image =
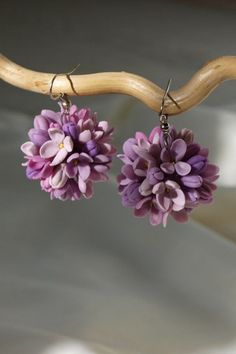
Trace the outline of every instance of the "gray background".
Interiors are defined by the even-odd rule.
[[[195,217],[218,232],[213,232],[194,222],[182,226],[171,221],[167,229],[150,227],[147,221],[133,218],[130,211],[123,208],[113,183],[96,185],[96,196],[90,201],[75,203],[50,202],[47,193],[42,193],[37,183],[26,181],[24,169],[19,166],[23,158],[18,146],[25,140],[33,118],[43,108],[57,109],[56,104],[47,97],[14,88],[0,81],[0,156],[1,162],[0,187],[1,199],[0,222],[0,350],[5,354],[84,354],[104,353],[167,354],[234,354],[236,350],[236,247],[220,236],[236,239],[235,212],[235,181],[236,165],[234,161],[236,121],[235,116],[236,82],[224,83],[199,107],[177,117],[175,123],[178,128],[185,126],[193,129],[199,141],[210,147],[213,160],[224,166],[214,207],[204,209]],[[236,11],[234,2],[183,1],[8,1],[2,0],[0,15],[0,40],[2,53],[19,64],[35,70],[50,72],[65,72],[80,62],[80,73],[124,70],[142,75],[165,87],[169,76],[173,78],[173,89],[185,83],[197,69],[207,61],[220,55],[235,55]],[[79,106],[89,106],[98,112],[101,119],[107,118],[116,128],[115,142],[120,150],[122,141],[138,130],[149,131],[157,121],[157,115],[135,99],[119,95],[73,98]],[[113,175],[121,164],[114,162]]]

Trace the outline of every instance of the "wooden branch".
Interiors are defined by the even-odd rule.
[[[81,96],[90,95],[96,95],[114,93],[126,94],[134,97],[138,99],[155,111],[159,113],[164,92],[161,88],[152,82],[140,76],[134,74],[123,72],[106,72],[84,75],[70,75],[75,89]],[[169,93],[181,108],[179,108],[167,97],[165,105],[165,113],[172,115],[181,113],[195,106],[205,99],[219,84],[226,80],[236,79],[236,56],[225,56],[213,60],[205,65],[198,71],[193,76],[185,85],[178,89]],[[44,94],[49,94],[51,82],[55,74],[38,72],[27,69],[11,61],[4,56],[0,54],[0,78],[8,83],[20,88]],[[53,85],[53,94],[66,93],[71,96],[75,94],[66,76],[58,76]]]

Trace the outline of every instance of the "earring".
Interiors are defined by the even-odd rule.
[[[26,176],[32,180],[39,180],[42,189],[50,194],[51,199],[57,198],[61,200],[78,200],[83,196],[86,198],[91,198],[93,194],[93,182],[105,181],[108,179],[107,172],[110,168],[112,157],[117,151],[111,143],[113,130],[106,121],[97,122],[96,113],[93,113],[91,109],[87,108],[78,109],[76,105],[72,105],[67,94],[53,95],[52,90],[53,84],[57,76],[62,74],[56,74],[53,78],[51,83],[50,92],[51,99],[57,99],[61,109],[60,112],[44,109],[34,119],[34,127],[28,131],[29,140],[21,146],[21,151],[25,154],[26,162],[22,164],[26,169]],[[71,85],[73,91],[78,95],[75,90],[69,74],[65,74]]]
[[[219,168],[208,161],[208,149],[204,148],[194,141],[193,131],[184,128],[179,133],[168,122],[168,115],[163,113],[166,96],[170,97],[175,104],[177,104],[169,94],[168,95],[171,80],[169,80],[162,102],[159,118],[160,118],[160,126],[153,129],[148,137],[143,132],[136,132],[135,137],[127,140],[123,145],[123,154],[117,155],[123,163],[121,173],[117,178],[123,206],[133,208],[135,217],[143,217],[149,213],[149,220],[152,225],[157,225],[162,223],[165,228],[169,214],[178,222],[186,222],[190,213],[200,204],[206,204],[212,202],[213,198],[212,193],[216,189],[215,180],[218,178]]]

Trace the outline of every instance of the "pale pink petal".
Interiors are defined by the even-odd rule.
[[[158,144],[160,139],[160,127],[154,127],[151,132],[149,136],[149,141],[150,141],[155,144]]]
[[[80,155],[78,154],[80,153],[74,153],[68,157],[67,161],[68,163],[72,161],[73,160],[78,159]]]
[[[173,202],[178,205],[184,207],[185,203],[185,196],[182,190],[180,189],[175,189],[175,191],[177,194],[177,196],[173,198],[172,199]]]
[[[165,189],[165,183],[163,182],[159,182],[161,183],[157,183],[156,186],[155,184],[152,190],[152,193],[156,194],[160,194],[164,193]]]
[[[62,188],[66,183],[68,179],[67,175],[66,177],[65,169],[60,166],[56,171],[54,175],[50,177],[49,182],[50,180],[50,185],[55,189]]]
[[[89,130],[85,130],[79,134],[79,141],[83,143],[85,143],[89,141],[90,139],[91,141],[91,131]]]
[[[178,183],[174,181],[170,180],[167,180],[165,183],[167,187],[175,189],[180,189],[180,187]]]
[[[141,195],[146,196],[150,195],[152,192],[152,187],[149,183],[147,179],[144,179],[144,180],[139,187],[139,191]]]
[[[85,181],[86,181],[90,174],[91,170],[90,166],[88,165],[78,165],[79,176]]]
[[[173,174],[175,171],[175,167],[173,163],[169,162],[163,162],[160,166],[161,170],[167,174]]]
[[[65,139],[65,134],[61,130],[54,128],[49,128],[48,131],[48,133],[50,137],[53,142],[59,145],[61,142],[62,144],[64,137]]]
[[[66,157],[68,153],[66,149],[65,148],[61,148],[63,149],[60,149],[54,158],[50,165],[51,166],[55,166],[61,163]]]
[[[65,149],[69,152],[71,152],[73,149],[73,142],[70,136],[66,136],[63,142],[64,146]]]
[[[151,225],[159,225],[162,221],[162,217],[163,213],[159,210],[154,207],[152,207],[150,214],[149,220]]]
[[[31,157],[37,154],[38,153],[38,149],[32,142],[29,141],[25,142],[25,143],[21,145],[21,149],[24,154]]]
[[[58,144],[54,143],[54,141],[47,141],[41,146],[40,151],[40,156],[43,158],[50,158],[56,155],[59,149]]]
[[[176,172],[179,174],[177,175],[184,176],[190,173],[191,169],[191,165],[187,163],[182,161],[178,161],[175,165]]]
[[[91,181],[88,181],[86,187],[86,191],[84,195],[84,196],[86,199],[90,199],[93,195],[93,186]]]
[[[107,121],[101,121],[98,123],[98,127],[99,127],[105,132],[107,132],[109,129],[109,125]]]
[[[82,179],[79,175],[78,184],[80,190],[83,194],[86,193],[86,184],[83,179]]]
[[[172,143],[171,148],[171,153],[174,158],[176,162],[181,160],[184,156],[186,152],[187,148],[187,145],[185,141],[181,139],[177,139]]]

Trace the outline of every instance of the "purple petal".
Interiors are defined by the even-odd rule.
[[[109,159],[111,158],[105,155],[97,155],[94,159],[95,162],[104,163],[110,162],[111,159]]]
[[[142,140],[147,141],[148,140],[146,136],[143,132],[136,132],[135,137],[136,140]]]
[[[90,174],[91,170],[89,165],[78,165],[78,169],[80,177],[85,181],[87,180]]]
[[[178,175],[183,176],[185,176],[190,173],[191,169],[191,165],[187,163],[182,161],[178,161],[175,165],[175,169]]]
[[[172,217],[177,221],[181,223],[184,223],[188,221],[188,214],[185,209],[180,210],[182,211],[175,212],[177,211],[172,211],[171,214]]]
[[[167,174],[173,174],[175,171],[175,167],[173,163],[169,162],[165,162],[160,165],[161,170]]]
[[[31,157],[37,154],[38,152],[38,148],[32,143],[34,142],[28,141],[21,145],[21,149],[24,154],[30,157]]]
[[[152,193],[155,194],[161,194],[165,192],[165,184],[164,182],[160,182],[155,185],[154,186],[152,190]]]
[[[86,199],[90,199],[93,195],[93,186],[91,181],[88,181],[86,185],[86,192],[85,192],[84,196]]]
[[[165,194],[157,194],[156,197],[156,202],[158,207],[161,211],[166,212],[170,209],[171,205],[172,204],[170,199],[165,196],[163,195]]]
[[[53,166],[55,166],[61,163],[66,157],[68,153],[66,149],[65,148],[61,148],[63,149],[60,149],[54,158],[50,165]]]
[[[144,179],[144,180],[141,184],[139,188],[139,193],[144,196],[147,196],[151,194],[152,192],[152,185],[150,185],[147,179]]]
[[[83,194],[86,193],[86,184],[83,179],[79,176],[78,181],[78,185],[80,190]]]
[[[205,178],[208,178],[209,177],[218,175],[219,171],[219,167],[213,164],[208,164],[206,168],[203,173],[200,174]]]
[[[153,143],[154,144],[158,144],[160,140],[160,127],[154,127],[151,132],[149,136],[149,141]]]
[[[162,161],[165,162],[172,162],[172,159],[170,151],[165,148],[164,147],[161,151],[161,152],[160,156]]]
[[[147,150],[140,147],[136,145],[133,145],[133,151],[139,156],[144,159],[148,161],[155,161],[154,157],[152,155],[151,156]]]
[[[64,148],[68,151],[66,152],[71,152],[73,149],[73,142],[70,136],[66,136],[63,142],[64,146]]]
[[[186,152],[187,148],[187,145],[185,141],[181,139],[177,139],[172,143],[171,148],[171,154],[174,159],[176,162],[181,160],[184,156]]]
[[[126,141],[125,142],[123,145],[123,149],[124,153],[127,157],[133,161],[137,158],[137,154],[134,152],[133,147],[134,145],[135,147],[137,143],[136,139],[132,138],[131,138]]]
[[[54,174],[50,179],[50,183],[53,188],[56,189],[61,188],[66,184],[68,177],[66,176],[65,169],[60,166],[57,168],[55,173]]]
[[[68,163],[75,160],[79,159],[80,155],[79,153],[74,153],[68,157],[67,161]]]
[[[149,220],[151,225],[157,225],[161,224],[162,220],[163,213],[159,210],[153,206],[151,209]]]
[[[41,146],[40,151],[40,156],[43,158],[50,158],[56,155],[59,149],[58,144],[57,144],[52,141],[47,141]]]
[[[99,164],[101,165],[95,165],[93,166],[94,170],[100,173],[104,173],[108,171],[109,167],[107,165],[103,165]]]
[[[54,143],[60,145],[58,144],[62,143],[64,138],[65,138],[65,133],[60,130],[56,128],[49,128],[48,131],[48,133],[51,139]]]
[[[73,162],[73,161],[71,162],[66,164],[66,173],[69,178],[74,178],[76,175],[78,170],[78,166],[75,166]]]
[[[90,139],[91,141],[91,131],[89,130],[85,130],[79,134],[79,141],[83,143],[87,143]]]
[[[198,188],[202,185],[202,181],[203,181],[202,177],[198,175],[188,175],[190,176],[185,176],[181,178],[182,183],[186,186],[192,188]]]
[[[49,136],[47,131],[40,129],[35,129],[33,128],[29,130],[28,135],[30,139],[35,145],[39,147],[45,143],[45,142],[49,140]]]
[[[47,131],[49,127],[49,124],[47,119],[40,115],[39,115],[34,118],[34,127],[35,129],[39,129]]]

